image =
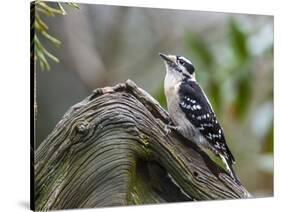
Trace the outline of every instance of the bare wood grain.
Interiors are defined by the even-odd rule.
[[[218,199],[248,198],[250,195],[240,182],[235,182],[198,147],[186,139],[173,132],[169,136],[165,134],[164,125],[169,122],[169,115],[152,97],[133,82],[129,80],[127,82],[116,86],[97,89],[87,98],[69,109],[51,133],[36,150],[35,157],[35,204],[36,210],[44,210],[68,208],[82,208],[171,202]]]

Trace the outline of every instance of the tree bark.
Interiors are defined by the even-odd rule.
[[[45,210],[69,208],[83,208],[127,205],[218,199],[246,198],[251,196],[240,182],[234,180],[221,168],[215,163],[196,145],[175,132],[166,135],[165,124],[169,123],[169,115],[148,93],[136,86],[134,82],[129,80],[125,83],[94,90],[92,94],[81,102],[71,107],[66,113],[51,133],[42,143],[35,152],[35,204],[36,210]]]

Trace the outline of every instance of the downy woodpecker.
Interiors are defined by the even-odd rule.
[[[232,167],[235,162],[235,160],[226,143],[223,130],[218,121],[210,103],[207,97],[202,89],[196,81],[195,76],[195,69],[192,63],[187,59],[181,56],[167,55],[159,53],[160,57],[165,61],[166,69],[166,74],[164,84],[164,89],[167,102],[168,111],[174,126],[168,125],[169,129],[174,129],[182,135],[203,148],[211,150],[215,155],[219,156],[225,165],[227,170],[233,179],[237,179]]]

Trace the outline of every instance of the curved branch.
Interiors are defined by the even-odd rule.
[[[164,125],[170,121],[167,113],[148,93],[136,86],[134,82],[129,80],[124,84],[119,84],[114,87],[109,87],[97,89],[86,99],[70,108],[48,137],[44,141],[35,152],[35,196],[36,210],[44,210],[68,208],[82,208],[167,202],[215,199],[244,198],[250,197],[250,195],[240,182],[236,182],[222,169],[218,166],[198,147],[188,140],[173,132],[169,135],[165,135]]]

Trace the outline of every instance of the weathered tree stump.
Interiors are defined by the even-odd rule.
[[[94,90],[92,95],[70,108],[48,137],[44,140],[35,153],[35,210],[44,210],[70,208],[83,208],[143,204],[167,202],[174,202],[200,200],[244,198],[250,197],[250,195],[240,182],[236,182],[222,169],[217,165],[197,146],[175,132],[166,135],[164,127],[169,121],[169,117],[166,111],[147,93],[135,85],[132,81],[128,80],[125,84]]]

